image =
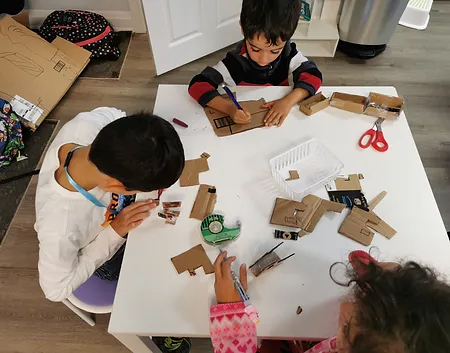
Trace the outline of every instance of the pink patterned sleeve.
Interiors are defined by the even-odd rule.
[[[337,353],[337,339],[338,338],[335,337],[328,339],[321,342],[317,344],[313,347],[305,352],[306,353]]]
[[[256,327],[255,323],[251,321],[245,311],[245,307],[243,302],[236,303],[213,305],[210,309],[210,330],[211,338],[215,353],[255,353],[257,350],[257,342]]]

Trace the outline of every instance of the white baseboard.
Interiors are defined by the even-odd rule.
[[[94,11],[97,13],[105,17],[116,31],[130,31],[141,30],[138,28],[134,28],[132,19],[130,11]],[[31,28],[39,28],[47,16],[54,11],[50,10],[29,10],[30,24]]]

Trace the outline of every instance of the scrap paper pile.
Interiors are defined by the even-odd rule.
[[[396,231],[380,218],[373,212],[374,207],[388,194],[384,191],[372,201],[369,205],[362,191],[360,180],[364,179],[363,174],[352,174],[345,176],[340,176],[334,181],[325,186],[331,200],[341,203],[352,210],[345,219],[338,232],[366,246],[370,245],[374,236],[373,229],[389,239],[395,235]]]
[[[158,211],[158,216],[164,219],[165,219],[165,223],[168,224],[175,225],[177,220],[180,214],[180,210],[182,203],[181,201],[176,201],[172,202],[162,202],[163,210],[159,212]]]
[[[375,231],[389,239],[396,234],[395,230],[373,212],[376,205],[388,194],[384,191],[379,195],[370,203],[368,203],[362,191],[360,182],[363,178],[363,174],[350,174],[352,175],[338,177],[335,181],[329,183],[325,186],[331,201],[324,200],[314,195],[309,195],[303,198],[302,202],[280,198],[276,199],[270,222],[271,224],[300,229],[302,231],[295,231],[275,230],[274,234],[275,238],[290,240],[296,240],[313,231],[325,212],[332,212],[341,213],[346,207],[351,209],[351,211],[342,224],[338,231],[339,233],[360,243],[367,246],[371,244]]]

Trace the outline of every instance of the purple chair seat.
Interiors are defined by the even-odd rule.
[[[94,275],[93,275],[84,283],[75,290],[73,294],[77,299],[89,305],[98,306],[110,306],[113,304],[117,286],[117,281],[105,281]]]

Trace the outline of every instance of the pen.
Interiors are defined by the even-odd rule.
[[[223,90],[224,89],[228,96],[239,110],[243,110],[243,109],[237,101],[234,96],[230,89],[225,85],[222,85]]]

